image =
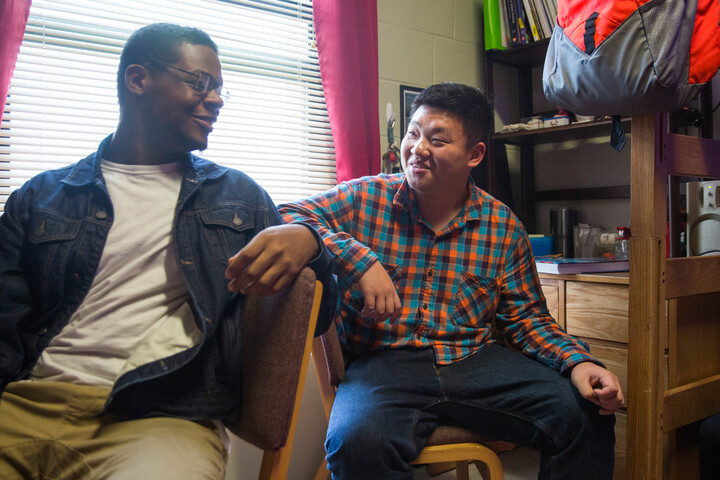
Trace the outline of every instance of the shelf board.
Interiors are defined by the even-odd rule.
[[[494,63],[518,68],[521,67],[534,67],[543,66],[546,53],[549,42],[549,38],[535,42],[502,50],[486,50],[486,58]]]
[[[630,185],[624,185],[620,186],[613,186],[556,190],[540,190],[534,192],[534,198],[536,202],[543,201],[557,201],[580,200],[615,199],[626,198],[630,198]]]
[[[611,122],[610,118],[588,122],[576,123],[554,127],[543,128],[532,130],[525,130],[503,133],[496,133],[492,135],[492,140],[500,143],[520,145],[524,141],[529,141],[535,144],[553,143],[568,140],[592,138],[602,136],[609,136]],[[630,133],[631,121],[630,117],[620,119],[625,129],[626,133]]]

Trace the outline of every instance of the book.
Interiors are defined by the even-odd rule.
[[[555,25],[556,27],[558,13],[557,6],[557,0],[543,0],[548,10],[549,16],[551,20],[551,25],[554,31]]]
[[[509,45],[517,45],[521,44],[518,29],[516,5],[515,0],[502,0],[505,5],[508,28],[509,36]]]
[[[533,2],[533,6],[538,15],[541,28],[537,29],[543,31],[543,38],[550,38],[552,34],[554,27],[554,19],[551,20],[549,12],[545,3],[543,0],[530,0]]]
[[[522,0],[524,9],[526,15],[527,21],[527,26],[528,26],[534,41],[539,41],[541,37],[538,28],[538,22],[536,21],[537,13],[532,9],[531,0]]]
[[[526,44],[529,42],[528,37],[528,31],[525,24],[525,15],[524,10],[522,4],[522,0],[515,0],[517,17],[517,23],[519,42],[521,44]]]
[[[618,260],[599,257],[583,258],[566,258],[558,257],[542,256],[535,258],[536,266],[538,273],[563,274],[588,273],[629,271],[629,260]]]
[[[500,13],[500,20],[502,39],[502,43],[505,48],[510,47],[510,38],[509,29],[507,17],[507,11],[502,0],[497,0]]]

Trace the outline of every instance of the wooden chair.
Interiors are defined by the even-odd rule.
[[[226,425],[230,431],[242,439],[264,450],[259,479],[264,480],[284,480],[287,474],[307,371],[323,288],[312,270],[306,267],[288,289],[271,297],[248,296],[243,313],[242,345],[244,350],[242,411],[236,421]]]
[[[468,463],[475,463],[484,480],[502,480],[504,477],[502,465],[496,453],[482,442],[487,442],[489,438],[456,426],[441,425],[433,433],[413,464],[443,464],[435,473],[455,467],[458,480],[469,480]],[[314,339],[312,355],[326,417],[329,418],[336,390],[344,375],[344,362],[336,330],[332,325],[325,334]],[[324,461],[316,473],[314,480],[326,480],[329,474]]]

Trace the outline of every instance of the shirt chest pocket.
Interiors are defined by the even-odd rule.
[[[226,205],[206,210],[200,213],[200,217],[203,227],[203,232],[209,251],[217,260],[223,263],[227,263],[228,258],[234,255],[248,243],[255,231],[253,213],[245,207],[236,205]]]
[[[493,320],[498,307],[500,295],[500,279],[479,276],[465,271],[461,276],[452,312],[451,320],[454,325],[466,328],[481,328]]]

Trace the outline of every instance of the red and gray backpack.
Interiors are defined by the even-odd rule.
[[[546,55],[543,74],[543,87],[546,97],[558,106],[582,115],[624,115],[673,111],[685,106],[716,73],[720,67],[720,5],[717,0],[559,0],[557,21]]]

